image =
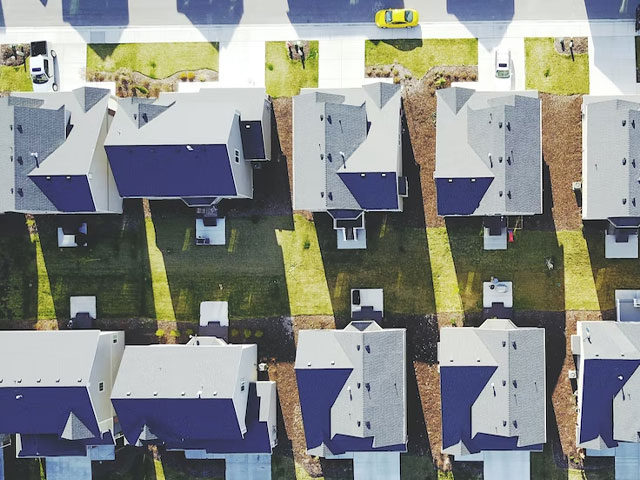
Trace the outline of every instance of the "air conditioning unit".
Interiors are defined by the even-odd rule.
[[[268,369],[268,365],[265,363],[259,363],[258,366],[258,370],[261,372],[266,372]]]
[[[568,373],[568,378],[571,379],[575,379],[577,378],[577,374],[576,370],[569,370]]]

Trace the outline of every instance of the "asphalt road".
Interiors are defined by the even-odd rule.
[[[0,27],[72,25],[76,26],[175,25],[237,24],[338,23],[371,22],[375,11],[381,8],[402,6],[418,9],[422,21],[459,21],[570,20],[632,18],[639,0],[0,0]]]

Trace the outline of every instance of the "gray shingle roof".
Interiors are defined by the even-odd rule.
[[[436,167],[434,178],[446,180],[460,178],[489,178],[493,179],[472,215],[480,216],[500,214],[509,215],[542,213],[541,103],[535,91],[503,93],[499,92],[479,92],[458,87],[438,91],[436,149]]]
[[[56,208],[30,178],[28,174],[44,176],[69,175],[84,175],[88,173],[99,138],[106,114],[109,91],[105,89],[81,88],[72,92],[12,93],[8,98],[0,99],[0,123],[5,126],[0,135],[0,146],[5,153],[2,165],[3,170],[0,182],[0,211],[55,212]],[[103,186],[94,184],[95,189]],[[13,155],[13,163],[8,159]],[[69,122],[72,128],[66,129]]]
[[[518,437],[518,447],[541,444],[546,442],[545,351],[544,329],[534,328],[518,328],[510,320],[490,319],[484,322],[481,327],[445,328],[441,330],[439,348],[439,363],[441,367],[467,366],[471,367],[492,366],[497,367],[473,404],[471,415],[471,438],[479,433],[507,437]],[[451,450],[446,449],[445,453],[457,453],[454,446]],[[458,395],[466,395],[461,390]]]
[[[373,437],[373,447],[376,448],[406,443],[407,428],[405,360],[406,356],[405,329],[383,329],[375,322],[353,321],[343,330],[303,330],[299,332],[295,366],[296,370],[315,369],[353,369],[331,409],[331,435],[344,435],[360,438]]]
[[[401,131],[401,88],[396,84],[371,84],[362,88],[342,89],[304,89],[293,101],[294,159],[294,208],[321,211],[336,209],[364,209],[340,177],[338,172],[349,173],[394,172],[401,176],[402,160],[399,146]]]
[[[583,124],[583,219],[605,219],[611,217],[640,217],[640,96],[602,97],[584,96],[583,101],[583,109],[585,116]]]

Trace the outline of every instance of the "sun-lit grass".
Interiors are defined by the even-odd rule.
[[[572,61],[571,56],[559,54],[554,48],[554,38],[525,38],[525,54],[526,88],[559,95],[589,94],[589,67],[588,54],[574,54],[575,61]]]
[[[395,39],[393,40],[365,40],[365,66],[386,65],[398,63],[410,70],[415,77],[422,78],[432,67],[441,66],[478,65],[478,39]]]
[[[273,97],[292,96],[297,95],[302,87],[318,87],[319,41],[309,41],[309,51],[306,55],[305,67],[303,70],[301,61],[297,60],[290,60],[285,42],[279,42],[271,41],[266,43],[265,50],[265,80],[267,93]]]
[[[56,315],[50,280],[40,241],[39,233],[37,233],[37,226],[35,220],[31,218],[26,221],[28,227],[35,229],[30,234],[30,238],[35,247],[36,263],[38,283],[38,296],[37,321],[49,320],[56,319]]]
[[[329,315],[333,313],[325,272],[314,223],[299,215],[294,215],[294,230],[276,230],[277,241],[282,249],[285,275],[290,306],[290,315]]]
[[[600,310],[598,295],[593,275],[589,252],[586,241],[581,231],[557,231],[558,243],[562,246],[564,253],[564,257],[565,310]]]
[[[218,71],[219,59],[219,42],[179,42],[175,43],[134,43],[112,44],[87,44],[87,71],[96,71],[113,72],[121,68],[127,68],[141,73],[150,77],[160,79],[168,77],[177,72],[204,69]]]
[[[449,312],[463,312],[463,308],[458,285],[458,280],[451,250],[448,233],[445,227],[438,228],[427,228],[427,239],[429,251],[429,257],[431,260],[431,269],[436,309],[438,313]]]
[[[26,59],[25,65],[13,67],[7,66],[0,66],[0,92],[29,91],[33,90],[31,79],[29,72],[29,56]]]

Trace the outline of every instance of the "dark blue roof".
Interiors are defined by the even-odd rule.
[[[75,440],[71,441],[59,438],[56,434],[30,435],[32,434],[21,435],[21,449],[18,453],[17,457],[45,457],[68,456],[85,456],[87,453],[87,446],[104,445],[115,445],[111,432],[107,432],[100,438],[85,440]]]
[[[479,433],[471,438],[471,413],[473,405],[488,381],[496,370],[497,366],[460,366],[456,367],[440,366],[442,412],[443,448],[448,448],[462,441],[471,454],[488,450],[542,450],[542,445],[517,446],[518,437],[506,437]]]
[[[191,151],[184,146],[172,145],[147,146],[143,145],[129,146],[105,146],[119,192],[122,197],[183,197],[206,196],[235,196],[237,192],[226,145],[191,145]]]
[[[52,176],[48,177],[40,176],[33,176],[29,178],[33,181],[60,212],[90,212],[95,211],[95,206],[87,177],[84,175],[75,175],[73,176]]]
[[[436,178],[437,200],[437,209],[439,215],[471,215],[476,211],[481,201],[493,180],[493,178],[475,178],[475,182],[472,182],[470,178]]]
[[[204,449],[211,453],[270,453],[271,449],[267,424],[259,421],[260,400],[257,395],[255,383],[250,383],[245,421],[247,429],[243,439],[237,420],[232,399],[205,399],[185,398],[163,399],[112,399],[123,432],[129,443],[136,444],[145,424],[158,439],[157,443],[165,444],[169,449]]]
[[[402,444],[378,448],[373,447],[373,437],[360,438],[342,435],[331,436],[331,408],[353,369],[296,369],[296,375],[306,440],[308,450],[317,447],[324,443],[331,452],[336,455],[347,452],[360,451],[406,451],[406,446]]]
[[[395,172],[373,173],[366,173],[363,177],[361,173],[349,173],[341,172],[339,174],[340,178],[361,207],[366,210],[381,210],[398,209],[398,204],[397,176]]]
[[[244,157],[248,159],[265,159],[265,150],[262,129],[262,121],[240,121],[240,126]]]
[[[640,360],[622,359],[586,359],[584,363],[583,372],[582,401],[580,435],[579,443],[583,443],[594,439],[600,436],[609,448],[619,445],[613,438],[613,399],[622,388],[640,364]],[[619,380],[619,376],[623,376],[623,380]]]
[[[52,434],[61,435],[72,411],[91,432],[95,437],[99,437],[100,433],[96,420],[96,416],[86,387],[65,387],[23,387],[19,388],[11,387],[0,388],[0,433],[15,434]]]

